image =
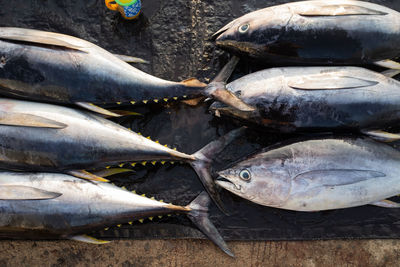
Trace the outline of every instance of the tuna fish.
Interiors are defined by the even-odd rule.
[[[262,9],[245,15],[231,22],[214,34],[218,46],[238,54],[243,55],[272,64],[311,64],[315,65],[330,64],[363,64],[376,62],[392,68],[399,69],[400,65],[389,60],[400,56],[400,12],[375,4],[361,1],[341,0],[317,0],[311,1],[294,2]]]
[[[273,130],[289,132],[340,130],[362,131],[373,135],[386,134],[380,130],[400,121],[400,82],[382,74],[358,67],[285,67],[269,69],[250,74],[234,81],[226,86],[227,91],[236,95],[246,104],[256,109],[254,111],[246,112],[240,111],[233,106],[229,106],[216,102],[211,105],[211,109],[218,114],[228,115],[261,125]],[[387,134],[387,139],[399,139],[398,135]]]
[[[220,176],[216,182],[220,186],[241,197],[261,205],[278,208],[299,211],[314,211],[347,208],[370,204],[385,207],[399,208],[400,204],[385,199],[400,194],[400,152],[388,145],[365,138],[352,139],[348,138],[337,139],[333,138],[327,138],[318,140],[310,140],[267,150],[256,154],[240,162],[231,168],[220,172]]]
[[[98,106],[104,104],[128,104],[169,101],[167,99],[192,98],[202,96],[206,93],[204,84],[193,78],[182,82],[173,82],[157,78],[143,72],[124,62],[121,58],[130,61],[131,57],[112,54],[92,43],[70,36],[61,34],[28,29],[0,27],[0,94],[37,101],[64,104],[75,104],[87,109],[109,116],[117,116],[119,115]]]
[[[211,143],[199,151],[191,155],[176,151],[151,140],[117,124],[88,112],[55,105],[6,99],[0,99],[0,168],[10,170],[24,170],[67,173],[77,177],[103,181],[103,179],[84,170],[103,169],[111,165],[141,161],[150,163],[170,161],[180,161],[189,163],[196,171],[214,200],[220,203],[219,197],[215,190],[213,181],[208,170],[210,166],[212,157],[220,151],[239,134],[241,130],[233,131],[220,139]]]
[[[108,242],[95,239],[84,234],[108,227],[126,223],[143,218],[166,215],[170,213],[179,213],[186,214],[200,230],[227,254],[234,256],[208,217],[208,209],[209,199],[207,195],[203,193],[187,206],[179,206],[161,202],[144,197],[106,183],[91,182],[63,174],[47,173],[26,173],[0,172],[0,207],[1,211],[0,226],[0,236],[8,238],[53,239],[70,239],[99,244]]]

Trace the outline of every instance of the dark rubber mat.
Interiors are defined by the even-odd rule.
[[[107,9],[102,0],[72,1],[35,0],[25,1],[19,0],[7,1],[1,0],[0,26],[24,27],[69,34],[92,42],[114,53],[136,56],[148,60],[151,64],[135,66],[146,72],[162,78],[178,81],[192,77],[196,77],[205,82],[213,78],[221,67],[227,60],[227,54],[215,49],[209,38],[213,33],[232,19],[254,10],[267,6],[284,3],[290,1],[248,1],[234,0],[230,1],[142,0],[143,8],[141,17],[134,21],[125,21],[120,15]],[[227,216],[218,211],[215,206],[211,206],[211,218],[226,240],[291,240],[357,238],[400,238],[400,210],[367,206],[351,209],[309,213],[286,211],[257,205],[221,190],[222,199],[231,215]],[[176,148],[182,152],[193,153],[229,130],[237,127],[240,123],[227,119],[215,118],[208,111],[208,103],[193,107],[171,101],[163,105],[152,104],[143,107],[135,106],[120,108],[136,110],[144,115],[119,119],[118,122],[135,131]],[[124,186],[141,194],[175,204],[186,205],[204,189],[190,165],[176,164],[147,163],[146,166],[137,165],[133,174],[114,176],[113,181],[117,186]],[[143,239],[152,238],[203,238],[202,234],[197,231],[187,218],[181,215],[159,218],[113,227],[95,234],[104,239],[123,238]],[[219,155],[215,157],[214,171],[224,168],[229,164],[261,148],[292,137],[284,135],[258,131],[250,127],[245,137],[240,138]],[[242,61],[234,75],[235,78],[264,67]],[[400,0],[376,0],[371,1],[400,11]]]

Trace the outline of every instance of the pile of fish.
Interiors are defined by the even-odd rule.
[[[113,54],[87,41],[61,34],[21,28],[0,28],[0,96],[0,142],[0,211],[0,236],[10,238],[65,238],[98,244],[106,242],[85,235],[96,230],[145,218],[174,213],[185,213],[199,229],[228,255],[234,256],[208,217],[210,197],[223,212],[224,206],[219,194],[219,187],[260,205],[297,211],[315,211],[373,205],[397,209],[400,205],[387,199],[400,193],[400,151],[385,143],[400,140],[400,134],[384,131],[389,127],[400,121],[400,82],[392,78],[400,73],[400,64],[393,60],[400,56],[400,13],[372,3],[347,0],[317,0],[292,3],[270,7],[250,13],[231,22],[213,35],[216,45],[235,54],[231,60],[208,85],[193,78],[180,82],[167,81],[147,74],[127,63],[138,59],[127,56]],[[270,132],[293,132],[305,134],[303,140],[275,145],[243,158],[214,177],[210,171],[214,158],[236,138],[244,132],[244,127],[233,130],[191,155],[164,146],[107,119],[136,113],[110,109],[116,106],[166,102],[171,99],[196,102],[205,98],[213,100],[209,110],[217,116],[231,117],[251,130],[254,126]],[[186,206],[168,204],[144,197],[110,184],[107,177],[132,170],[118,166],[134,165],[143,161],[155,162],[178,161],[189,164],[196,172],[206,190]],[[250,74],[226,84],[239,60],[238,56],[279,66]],[[352,65],[373,64],[390,69],[380,73]],[[340,138],[336,133],[352,133]]]

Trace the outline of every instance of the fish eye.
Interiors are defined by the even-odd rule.
[[[251,177],[251,176],[250,172],[246,169],[242,170],[239,174],[239,176],[242,180],[246,181],[250,181]]]
[[[249,24],[243,24],[245,25],[241,25],[239,28],[239,32],[241,33],[243,33],[247,32],[250,26]]]

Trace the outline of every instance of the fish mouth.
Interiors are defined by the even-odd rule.
[[[236,24],[236,20],[234,20],[232,21],[223,27],[212,35],[210,39],[212,41],[219,41],[217,40],[221,39],[221,35],[231,28]]]
[[[237,185],[228,179],[221,176],[219,176],[215,182],[215,183],[224,188],[231,191],[235,190],[240,191],[241,191],[241,185]]]

